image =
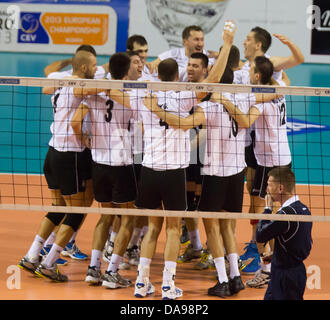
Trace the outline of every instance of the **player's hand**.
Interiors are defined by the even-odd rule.
[[[157,59],[151,62],[146,62],[145,64],[149,70],[151,74],[154,74],[152,73],[157,72],[158,65],[157,60]]]
[[[286,35],[278,34],[273,34],[273,36],[277,38],[279,40],[285,45],[289,45],[291,42],[292,41],[285,36]]]
[[[90,149],[91,147],[91,139],[89,135],[87,134],[83,134],[82,139],[83,144],[88,148]]]
[[[143,103],[144,105],[148,110],[153,111],[155,110],[156,106],[158,107],[157,103],[157,99],[156,95],[152,95],[152,96],[149,94],[144,98]]]
[[[237,29],[237,27],[234,22],[233,20],[227,20],[225,23],[224,29],[222,35],[222,36],[224,43],[226,43],[232,45],[234,41],[234,37],[236,33]]]
[[[262,260],[264,264],[268,264],[271,263],[273,254],[274,253],[270,252],[268,253],[264,253],[262,256]]]
[[[270,207],[269,208],[273,209],[273,201],[269,193],[267,193],[265,197],[265,198],[266,207]]]

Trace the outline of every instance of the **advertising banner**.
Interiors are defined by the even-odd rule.
[[[128,23],[129,1],[71,1],[55,1],[5,2],[0,2],[0,45],[1,51],[29,52],[62,53],[72,53],[75,46],[87,43],[95,46],[98,53],[108,55],[118,51],[126,50],[126,41],[128,34]]]

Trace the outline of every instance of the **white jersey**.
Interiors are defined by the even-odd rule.
[[[53,108],[53,122],[50,128],[52,135],[49,145],[61,152],[82,152],[85,148],[81,141],[80,137],[76,136],[72,128],[71,123],[74,114],[78,107],[83,100],[74,96],[72,87],[63,87],[58,90],[56,94],[52,100]]]
[[[241,83],[237,82],[237,84],[250,84],[250,78],[249,71],[251,66],[249,61],[247,61],[243,66],[241,69],[241,72],[237,74],[236,81],[242,81]],[[254,124],[248,128],[246,135],[246,146],[250,146],[252,143],[251,132],[255,130],[254,128]],[[274,80],[278,82],[283,80],[282,79],[282,74],[282,70],[278,72],[274,72],[272,76]],[[269,55],[265,54],[264,56],[269,59],[270,57]],[[234,75],[234,83],[236,83],[235,80],[235,72]]]
[[[282,80],[282,76],[283,70],[279,70],[281,71],[275,71],[272,76],[275,81],[279,81],[279,80],[281,81]],[[250,63],[248,60],[243,66],[241,69],[249,72],[250,68]],[[270,59],[270,56],[267,54],[264,55],[264,56],[269,59]]]
[[[247,70],[243,69],[239,69],[239,70],[234,71],[234,78],[233,83],[236,84],[250,84],[250,79],[249,72]]]
[[[185,52],[185,48],[181,47],[183,48],[174,48],[165,52],[164,52],[158,56],[160,60],[164,60],[168,58],[173,58],[177,62],[179,69],[179,81],[184,82],[188,82],[187,65],[188,67],[189,57],[186,56]],[[215,63],[215,59],[213,58],[209,58],[209,66],[211,66]],[[206,50],[202,50],[204,54],[207,55],[207,54]]]
[[[204,161],[204,165],[202,170],[202,174],[206,175],[223,177],[238,174],[246,167],[245,158],[245,129],[238,126],[237,122],[229,114],[222,104],[206,101],[198,105],[203,108],[206,119],[206,126],[207,134],[206,147]],[[230,94],[226,94],[227,99],[228,99],[240,109],[243,113],[247,113],[251,105],[255,104],[255,99],[254,95],[238,94],[234,95]]]
[[[174,129],[146,108],[142,103],[143,94],[131,91],[131,105],[134,110],[138,110],[140,119],[142,119],[144,131],[144,155],[142,165],[155,170],[170,170],[188,167],[190,159],[190,147],[189,130],[185,131],[181,129]],[[195,93],[190,91],[174,92],[175,91],[160,92],[153,93],[157,96],[158,101],[158,105],[168,112],[184,117],[189,116],[189,112],[193,106],[197,104]]]
[[[134,116],[133,112],[120,104],[112,100],[104,93],[100,93],[99,95],[86,98],[83,102],[88,108],[89,110],[92,126],[91,130],[92,134],[91,151],[94,162],[101,164],[112,166],[124,166],[133,164],[131,141],[129,130],[130,125],[130,121]]]
[[[255,142],[254,152],[258,165],[268,167],[281,166],[288,165],[291,161],[291,154],[288,142],[287,133],[287,129],[286,102],[284,97],[272,101],[254,105],[259,110],[260,115],[254,123],[255,125]],[[282,81],[278,81],[281,86],[286,86]]]

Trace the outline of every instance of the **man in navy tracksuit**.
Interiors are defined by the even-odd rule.
[[[257,242],[266,242],[275,238],[274,250],[271,262],[271,279],[264,297],[265,300],[303,300],[307,277],[306,276],[306,270],[303,262],[309,255],[312,245],[312,239],[311,234],[312,222],[280,221],[259,220],[256,236]],[[282,206],[276,214],[307,215],[311,214],[307,207],[299,201],[299,197],[295,195],[295,176],[291,169],[284,167],[278,167],[269,171],[269,176],[264,214],[272,214],[273,201],[278,201]]]

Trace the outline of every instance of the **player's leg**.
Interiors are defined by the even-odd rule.
[[[148,216],[148,229],[141,243],[141,249],[134,294],[137,297],[142,298],[154,292],[155,290],[149,279],[151,262],[156,249],[157,241],[162,228],[164,217],[158,217]],[[138,196],[135,204],[137,208],[157,209],[161,208],[161,195],[159,187],[161,183],[161,173],[146,167],[142,166],[140,176],[138,187]]]

